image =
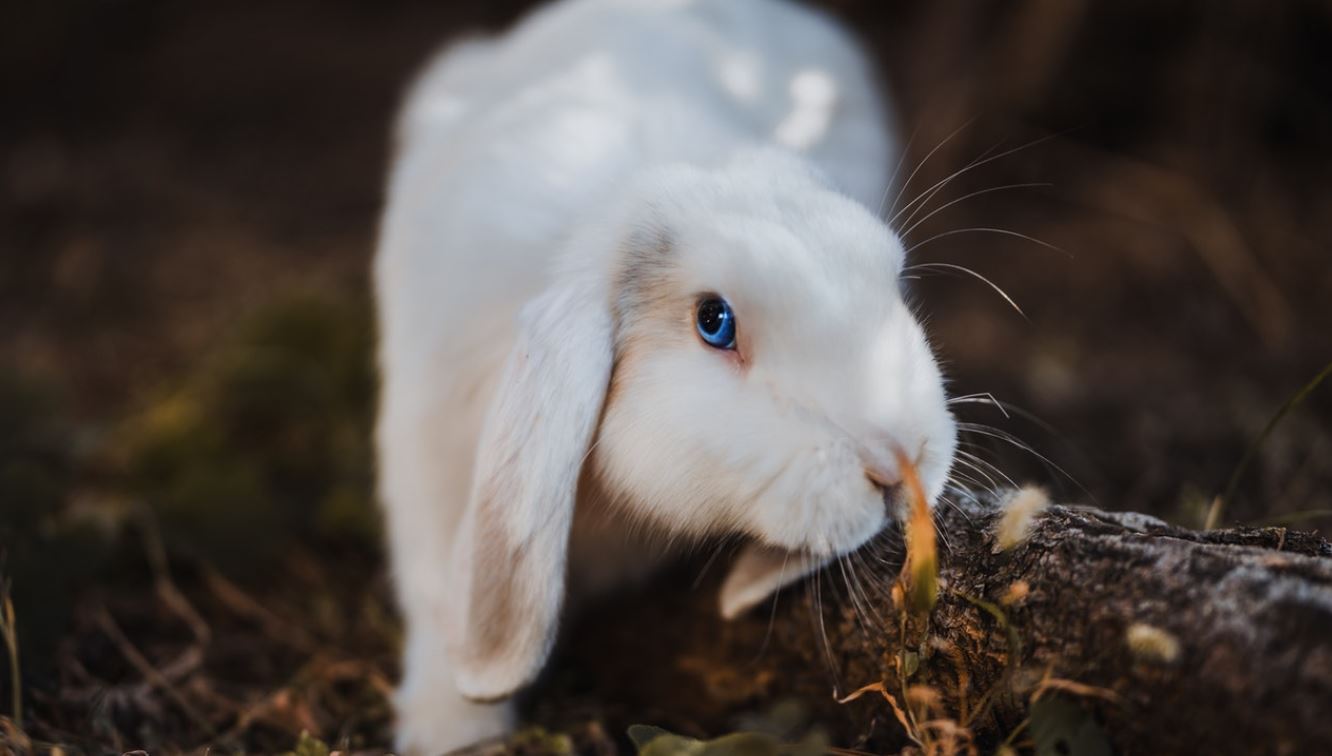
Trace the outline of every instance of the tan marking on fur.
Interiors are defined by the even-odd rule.
[[[498,514],[491,510],[498,508],[497,491],[490,485],[481,492],[473,547],[473,569],[470,593],[467,653],[476,660],[487,660],[503,655],[513,635],[512,629],[520,626],[523,602],[513,595],[514,580],[495,578],[521,570],[522,552],[509,542]]]

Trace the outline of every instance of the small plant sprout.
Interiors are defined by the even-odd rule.
[[[1038,518],[1050,506],[1050,499],[1046,491],[1038,487],[1027,486],[1016,491],[1005,504],[1003,513],[995,527],[995,553],[1008,550],[1024,542],[1030,535]]]

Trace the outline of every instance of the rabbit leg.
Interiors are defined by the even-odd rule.
[[[452,670],[441,641],[429,627],[417,623],[409,630],[404,656],[404,676],[395,698],[396,717],[396,747],[400,753],[412,756],[443,753],[502,735],[510,731],[513,725],[513,708],[510,702],[480,703],[464,699],[454,686]]]
[[[448,591],[451,554],[459,517],[465,500],[470,453],[454,447],[461,442],[449,430],[458,420],[450,410],[453,406],[435,392],[399,383],[387,390],[379,431],[380,492],[386,512],[395,587],[405,626],[402,681],[395,697],[398,749],[407,754],[441,753],[508,732],[513,720],[509,703],[486,704],[469,701],[458,692],[447,648],[452,613],[460,609]]]

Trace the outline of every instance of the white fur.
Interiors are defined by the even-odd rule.
[[[902,246],[876,217],[893,157],[892,143],[862,55],[845,33],[819,14],[778,0],[563,0],[537,12],[500,38],[459,42],[427,66],[402,114],[375,270],[381,332],[380,491],[387,512],[393,571],[407,634],[397,709],[399,746],[412,753],[439,752],[505,731],[513,723],[508,704],[466,701],[503,698],[530,681],[545,662],[569,590],[586,592],[644,574],[678,541],[729,534],[750,535],[757,544],[728,580],[722,605],[731,616],[835,555],[853,550],[885,525],[888,508],[866,475],[892,480],[894,448],[919,457],[923,480],[938,495],[956,443],[939,372],[919,326],[899,297]],[[704,293],[725,296],[736,311],[741,347],[733,354],[706,347],[693,332],[693,307]]]

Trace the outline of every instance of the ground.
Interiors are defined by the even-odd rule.
[[[0,197],[0,531],[23,652],[24,728],[34,738],[89,750],[197,747],[209,742],[265,751],[291,747],[302,730],[362,749],[385,745],[397,633],[374,519],[368,446],[373,389],[367,277],[394,105],[412,70],[451,33],[509,22],[524,4],[179,3],[65,1],[0,11]],[[968,266],[1003,288],[1026,317],[975,278],[935,276],[920,281],[915,294],[958,396],[986,393],[1012,406],[1008,416],[983,402],[960,406],[962,418],[1014,434],[1053,464],[977,432],[972,438],[1009,478],[1042,482],[1060,499],[1139,509],[1197,527],[1272,414],[1332,359],[1332,270],[1325,261],[1332,234],[1332,12],[1311,1],[1226,9],[1136,2],[904,3],[827,2],[867,40],[896,99],[911,181],[892,210],[917,260]],[[1283,419],[1243,472],[1219,522],[1297,521],[1311,527],[1332,525],[1332,393],[1325,386]],[[614,713],[592,693],[583,723],[567,723],[580,744],[624,742],[603,718],[683,726],[664,692],[654,709]],[[958,168],[1015,150],[974,168],[927,202],[909,204]],[[1040,184],[977,195],[918,219],[970,193],[1013,184]]]

